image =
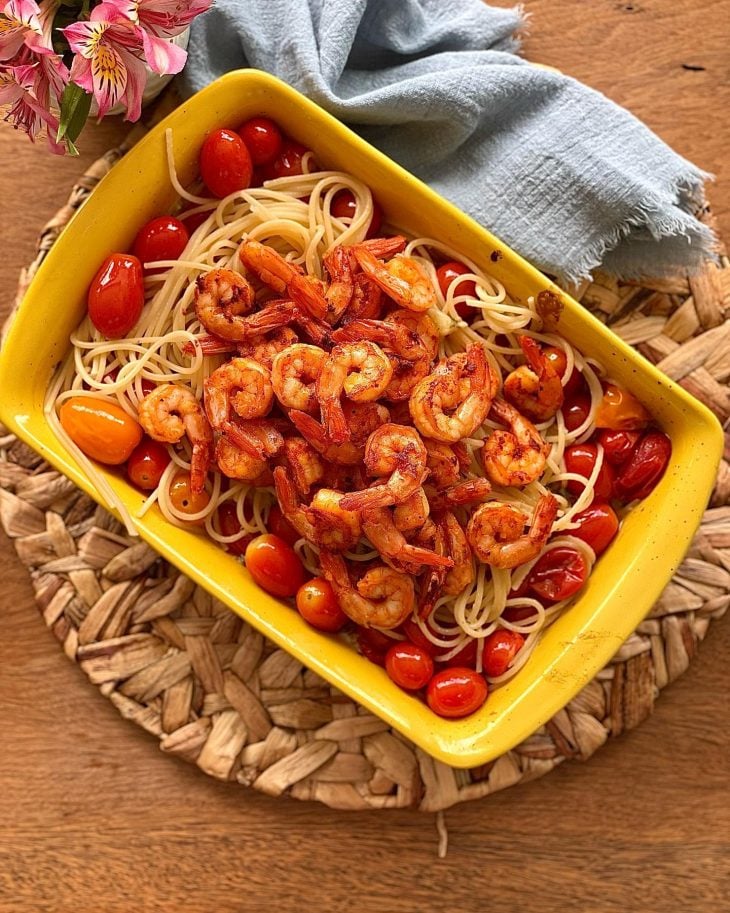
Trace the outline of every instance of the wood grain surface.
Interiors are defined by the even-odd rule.
[[[126,913],[132,911],[244,913],[314,909],[319,913],[431,911],[719,911],[727,901],[730,818],[728,803],[728,619],[715,624],[687,674],[663,694],[655,714],[637,730],[600,750],[587,765],[567,764],[543,780],[446,812],[450,838],[448,858],[437,860],[434,818],[413,812],[340,814],[317,805],[272,799],[208,779],[197,770],[159,753],[154,740],[123,720],[67,660],[37,614],[25,572],[6,539],[0,542],[3,582],[0,649],[0,700],[3,744],[0,753],[0,913]],[[711,195],[724,237],[730,238],[730,164],[727,157],[730,72],[727,50],[730,0],[639,0],[630,4],[609,0],[526,1],[531,20],[524,50],[531,59],[561,68],[629,107],[678,150],[718,177]],[[3,125],[0,134],[4,212],[0,286],[3,315],[10,305],[19,268],[33,257],[36,231],[65,200],[71,183],[84,167],[123,136],[127,127],[115,121],[87,130],[80,159],[55,159]]]

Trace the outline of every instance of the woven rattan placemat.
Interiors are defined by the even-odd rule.
[[[268,793],[315,800],[342,809],[411,807],[433,812],[544,775],[567,758],[586,759],[608,739],[638,725],[650,713],[659,691],[685,671],[712,621],[723,615],[730,601],[730,468],[724,460],[710,506],[688,555],[653,610],[611,661],[581,693],[536,733],[496,761],[471,770],[455,770],[429,757],[275,646],[155,554],[149,546],[127,536],[117,522],[0,426],[0,522],[30,573],[41,615],[68,655],[121,713],[157,738],[161,749],[198,765],[206,774]],[[720,268],[709,263],[701,276],[632,284],[603,277],[569,291],[653,362],[711,408],[726,423],[730,415],[730,397],[726,383],[730,370],[730,261],[723,255]],[[68,202],[41,232],[36,259],[20,278],[20,296],[70,216],[135,138],[98,160],[74,186]]]

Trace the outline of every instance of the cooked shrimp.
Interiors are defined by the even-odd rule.
[[[444,532],[446,543],[446,553],[453,561],[453,566],[448,572],[443,584],[443,592],[449,595],[457,595],[472,584],[475,578],[475,571],[472,553],[466,533],[454,515],[447,511],[440,520],[440,525]]]
[[[429,516],[430,510],[429,501],[423,488],[419,488],[401,503],[395,506],[393,512],[393,522],[397,530],[403,533],[412,533],[422,528]]]
[[[239,448],[225,436],[221,436],[216,443],[215,452],[216,462],[220,471],[227,477],[243,481],[254,482],[268,469],[266,462]]]
[[[470,437],[485,419],[498,386],[498,380],[487,360],[483,346],[471,343],[465,352],[452,355],[433,372],[417,384],[410,397],[409,408],[415,425],[424,436],[447,442],[456,442],[465,437]]]
[[[273,402],[273,389],[269,371],[251,358],[240,358],[236,357],[222,365],[204,380],[204,397],[206,410],[212,426],[219,431],[230,420],[231,410],[244,419],[255,419],[268,414]]]
[[[357,319],[336,330],[332,334],[333,341],[337,343],[356,342],[364,339],[378,344],[387,352],[391,352],[409,361],[421,359],[427,354],[418,334],[403,325],[379,320]]]
[[[219,430],[237,447],[257,459],[267,459],[273,457],[281,450],[285,443],[281,427],[287,423],[258,419],[235,422],[231,421],[224,422]]]
[[[436,440],[427,438],[423,441],[427,452],[427,467],[429,471],[429,482],[440,488],[456,485],[461,476],[461,466],[457,455],[450,444]]]
[[[385,507],[367,508],[363,513],[362,520],[363,531],[371,543],[380,553],[383,558],[399,570],[403,570],[403,563],[441,567],[453,567],[453,562],[450,558],[437,554],[432,550],[408,543],[404,536],[395,526],[390,510]]]
[[[418,605],[417,613],[420,618],[427,618],[432,612],[434,607],[442,592],[443,586],[450,569],[446,567],[429,567],[419,580]],[[435,552],[440,555],[447,555],[446,538],[442,524],[438,524],[429,519],[414,539],[414,543],[431,548]]]
[[[354,275],[353,283],[353,292],[349,306],[341,319],[343,325],[355,319],[377,319],[380,315],[383,304],[383,292],[365,273],[360,272]]]
[[[323,264],[330,278],[330,282],[325,292],[325,299],[327,303],[327,317],[332,324],[336,323],[348,307],[352,299],[354,291],[354,281],[351,257],[346,247],[336,245],[323,258]]]
[[[524,414],[535,421],[544,421],[554,416],[562,405],[564,396],[561,377],[534,339],[526,336],[519,336],[518,340],[528,363],[520,366],[510,373],[504,381],[503,394],[507,400]]]
[[[412,578],[384,565],[371,566],[354,586],[351,581],[346,562],[341,556],[322,551],[320,555],[320,562],[324,576],[329,580],[343,612],[356,624],[366,627],[374,626],[385,629],[396,628],[412,614],[415,604],[415,590]]]
[[[352,250],[363,272],[381,287],[385,293],[393,299],[402,307],[414,311],[423,312],[434,306],[438,306],[438,300],[430,278],[418,262],[412,258],[401,254],[397,255],[386,263],[374,256],[372,252],[362,245],[355,245]]]
[[[332,442],[341,443],[349,439],[350,433],[343,411],[340,398],[343,392],[350,399],[357,402],[370,402],[379,398],[387,387],[393,373],[389,359],[378,345],[365,341],[335,346],[325,361],[316,385],[316,393],[320,404],[323,424]]]
[[[191,390],[180,385],[166,383],[158,386],[144,397],[138,406],[138,419],[145,432],[155,440],[167,443],[178,443],[186,434],[192,446],[191,469],[191,487],[194,492],[203,491],[206,475],[210,464],[213,439],[212,430],[201,405]]]
[[[359,514],[341,508],[343,493],[334,490],[321,489],[316,493],[310,505],[306,506],[302,504],[293,481],[284,467],[277,467],[274,471],[274,482],[280,507],[285,516],[300,535],[317,546],[332,551],[346,551],[357,543],[362,533]]]
[[[320,288],[303,275],[300,269],[285,259],[273,249],[254,240],[245,240],[239,249],[239,255],[241,262],[264,282],[280,294],[286,294],[295,302],[303,307],[316,318],[323,319],[327,313],[327,302]]]
[[[436,511],[443,510],[448,510],[455,507],[482,501],[490,494],[492,487],[488,480],[482,477],[462,480],[447,488],[436,491],[429,488],[428,495],[432,509]]]
[[[289,327],[282,327],[266,334],[252,337],[244,343],[239,344],[238,351],[239,355],[251,358],[271,371],[274,357],[299,341],[296,332]]]
[[[370,434],[386,423],[390,421],[390,411],[384,404],[373,402],[354,402],[346,399],[342,404],[343,411],[350,433],[350,440],[358,446],[364,447]]]
[[[320,456],[303,437],[290,437],[284,443],[284,455],[299,494],[303,497],[307,495],[312,486],[323,481],[325,470],[324,462]]]
[[[249,282],[239,273],[232,270],[217,268],[199,276],[196,281],[195,294],[195,309],[199,320],[208,331],[224,339],[239,339],[244,338],[240,329],[243,322],[242,317],[254,308],[254,292]]]
[[[323,426],[310,415],[297,410],[292,410],[289,414],[290,419],[300,433],[325,460],[339,465],[350,466],[360,463],[364,454],[364,447],[357,445],[352,441],[346,441],[340,444],[333,443],[327,435]]]
[[[531,422],[505,401],[498,398],[492,403],[491,414],[499,420],[510,426],[511,431],[497,430],[493,431],[481,451],[481,457],[484,469],[490,480],[497,485],[522,487],[538,479],[543,473],[550,447]]]
[[[531,560],[539,555],[549,536],[557,511],[557,501],[551,494],[542,495],[536,506],[528,533],[524,534],[526,516],[513,506],[487,504],[481,505],[471,517],[467,529],[468,541],[480,561],[497,568],[514,568]]]
[[[416,335],[422,346],[426,351],[431,361],[437,357],[439,348],[440,336],[436,322],[426,313],[417,313],[404,309],[397,309],[388,314],[385,321],[405,328]]]
[[[363,510],[367,508],[381,507],[402,503],[420,487],[426,476],[426,449],[417,432],[410,427],[387,423],[371,434],[365,446],[364,462],[369,475],[378,478],[388,477],[387,481],[364,490],[348,494],[343,501],[343,506],[350,510]]]
[[[315,385],[328,354],[316,346],[301,343],[297,343],[283,350],[274,357],[272,366],[271,377],[274,393],[281,404],[287,408],[308,412],[315,412],[318,408]]]

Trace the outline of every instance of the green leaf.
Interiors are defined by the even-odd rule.
[[[65,88],[61,99],[59,127],[57,135],[57,143],[65,139],[68,152],[73,155],[79,154],[74,144],[85,124],[90,110],[92,95],[73,82],[69,82]]]

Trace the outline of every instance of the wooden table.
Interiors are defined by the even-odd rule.
[[[3,743],[0,765],[0,912],[123,913],[130,911],[259,911],[263,910],[374,911],[580,910],[716,911],[726,902],[730,827],[728,803],[727,673],[730,624],[716,623],[687,675],[664,693],[654,716],[638,730],[604,747],[587,765],[567,764],[543,780],[446,813],[450,839],[448,858],[437,861],[434,818],[411,812],[345,814],[314,805],[272,799],[208,779],[197,770],[160,753],[151,737],[121,719],[64,657],[37,614],[27,576],[6,539],[0,542],[4,573],[0,659],[0,705],[3,710]],[[719,177],[711,196],[725,237],[730,238],[730,169],[726,115],[730,107],[727,46],[730,0],[543,2],[526,0],[531,17],[525,52],[531,59],[561,68],[631,108],[676,149]],[[65,200],[72,181],[85,166],[124,135],[126,127],[117,121],[87,130],[80,159],[57,160],[4,127],[0,132],[4,209],[0,285],[4,312],[10,307],[18,270],[32,258],[37,229]]]

